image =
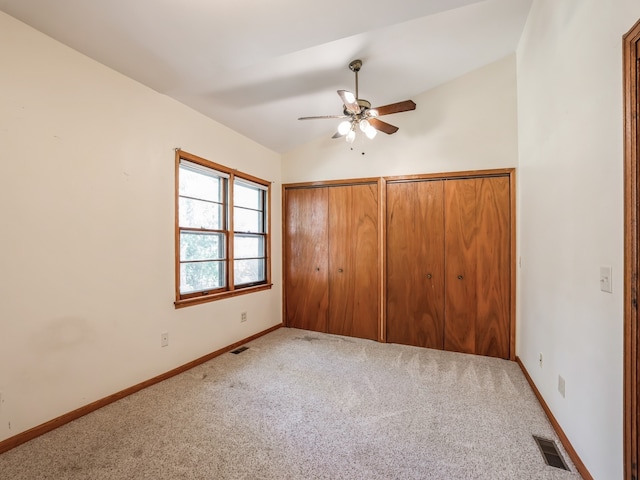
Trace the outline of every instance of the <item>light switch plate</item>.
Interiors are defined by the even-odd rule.
[[[600,287],[601,291],[605,292],[612,293],[612,270],[611,266],[600,266]]]

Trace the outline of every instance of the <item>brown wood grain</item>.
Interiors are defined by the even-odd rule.
[[[475,340],[476,336],[475,328],[477,312],[476,275],[477,241],[476,200],[476,192],[478,180],[474,179],[445,180],[444,186],[445,220],[445,337],[444,345],[446,350],[468,353],[475,353],[476,344]]]
[[[382,177],[378,183],[378,250],[380,254],[378,257],[378,281],[379,289],[378,310],[379,314],[378,325],[378,341],[382,342],[386,342],[386,275],[386,210],[386,182]]]
[[[386,251],[387,268],[386,309],[386,329],[388,342],[440,349],[444,349],[444,227],[443,180],[387,184]]]
[[[404,100],[406,101],[397,102],[395,103],[377,107],[375,107],[379,116],[409,111],[416,109],[416,104],[411,100]]]
[[[516,304],[517,272],[516,267],[517,263],[516,226],[516,213],[517,209],[516,204],[516,173],[513,169],[508,176],[510,184],[510,249],[511,253],[510,260],[510,290],[509,294],[510,302],[510,319],[509,323],[510,333],[510,354],[509,359],[515,362],[516,354]]]
[[[285,326],[323,332],[327,332],[327,322],[329,294],[328,285],[328,188],[301,188],[285,190],[284,246],[285,307]]]
[[[174,272],[175,300],[177,301],[181,298],[180,289],[180,240],[179,217],[179,177],[180,155],[179,149],[175,149],[174,181]]]
[[[495,176],[511,176],[514,172],[514,168],[502,168],[500,169],[474,170],[449,172],[439,172],[420,174],[389,176],[383,178],[388,182],[415,181],[418,180],[434,180],[464,178],[473,178]]]
[[[514,191],[514,169],[498,169],[494,170],[390,177],[375,180],[367,179],[283,185],[285,204],[289,191],[318,188],[327,190],[328,216],[327,332],[392,342],[428,346],[515,359],[515,334],[514,311],[515,306],[514,259],[515,238]],[[416,255],[435,263],[435,255],[443,264],[443,288],[438,301],[438,288],[434,285],[431,290],[432,296],[426,300],[411,272],[420,261],[410,265],[406,255],[399,261],[391,252],[416,247]],[[447,247],[443,246],[438,256],[435,248],[427,248],[426,253],[407,241],[410,235],[398,233],[394,239],[403,200],[412,205],[406,219],[407,228],[415,229],[415,235],[427,238],[436,233],[420,231],[421,225],[440,222]],[[411,221],[410,216],[435,215],[423,200],[432,194],[425,192],[415,192],[416,200],[410,201],[412,184],[434,184],[450,184],[447,197],[442,191],[440,211],[451,208],[451,215],[444,215],[442,220],[432,218],[424,222]],[[422,323],[408,324],[399,319],[421,305],[429,311],[427,315],[433,325],[429,329]],[[283,233],[285,240],[284,271],[285,281],[284,298],[285,312],[290,309],[291,295],[287,278],[290,274],[287,247],[290,227],[284,226]],[[495,229],[501,246],[496,247],[487,235]],[[438,273],[434,270],[429,280],[437,280]],[[447,237],[453,238],[453,243],[447,244]],[[490,225],[479,226],[486,219]],[[496,265],[500,272],[491,269]],[[498,177],[498,184],[491,183]],[[488,258],[478,259],[486,254]]]
[[[328,331],[332,333],[376,340],[378,336],[379,303],[378,264],[378,184],[359,185],[328,187],[329,203],[329,311]]]
[[[510,186],[508,177],[494,177],[477,180],[476,194],[477,250],[477,305],[475,335],[475,353],[490,356],[508,359],[510,355],[510,267],[511,262],[510,235]]]
[[[392,134],[398,131],[399,128],[386,122],[380,120],[376,118],[369,118],[368,120],[371,126],[372,126],[377,130],[387,134]]]
[[[623,37],[624,116],[624,214],[625,218],[624,239],[624,478],[628,480],[636,480],[638,476],[638,463],[640,459],[640,442],[638,441],[640,416],[640,351],[639,347],[640,321],[638,306],[638,299],[640,263],[640,206],[639,202],[640,178],[640,126],[638,120],[640,109],[640,20]]]

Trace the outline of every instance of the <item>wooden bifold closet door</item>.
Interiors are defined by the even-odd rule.
[[[287,326],[323,332],[327,332],[328,298],[328,192],[326,188],[309,188],[307,189],[289,189],[285,191],[285,223],[284,242],[286,290],[285,319]]]
[[[333,187],[329,188],[329,307],[328,333],[371,339],[378,339],[379,302],[378,263],[378,192],[376,184],[367,184]]]
[[[387,340],[391,342],[506,358],[510,356],[511,247],[510,210],[510,179],[506,176],[387,183],[387,311],[386,322]]]
[[[444,349],[444,238],[443,181],[421,181],[419,182],[391,183],[387,186],[387,312],[387,342],[439,349]]]
[[[378,339],[379,302],[378,203],[378,184],[364,184],[303,188],[289,188],[285,190],[284,246],[285,262],[284,270],[285,282],[285,322],[287,326],[311,330],[370,339]]]

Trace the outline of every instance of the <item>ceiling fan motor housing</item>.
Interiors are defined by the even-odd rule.
[[[369,101],[362,99],[356,99],[357,104],[360,106],[361,110],[359,114],[356,115],[360,116],[364,116],[367,110],[371,109],[371,104]],[[347,110],[346,105],[343,110],[344,114],[347,115],[352,115],[353,117],[353,114]]]

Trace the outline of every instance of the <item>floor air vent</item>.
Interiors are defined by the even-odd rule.
[[[231,351],[231,353],[235,354],[239,354],[249,349],[249,347],[243,346],[241,347],[240,347],[235,350]]]
[[[569,470],[562,456],[558,450],[554,441],[533,436],[538,446],[547,465],[565,470]]]

